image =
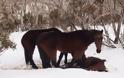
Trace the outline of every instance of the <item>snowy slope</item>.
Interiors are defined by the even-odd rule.
[[[99,54],[96,53],[95,45],[93,44],[90,45],[86,51],[86,55],[87,57],[90,56],[98,57],[106,60],[105,64],[109,72],[105,72],[89,71],[83,69],[75,68],[64,69],[58,68],[52,68],[42,69],[41,61],[39,57],[39,55],[37,49],[35,51],[34,55],[34,59],[36,63],[41,69],[36,70],[32,69],[26,69],[24,56],[24,52],[20,42],[22,35],[26,32],[16,32],[12,34],[11,34],[10,38],[15,42],[17,43],[17,48],[15,50],[9,49],[4,52],[5,53],[0,56],[0,78],[124,78],[124,50],[120,48],[116,48],[114,49],[108,48],[104,46],[102,48],[102,52]],[[71,59],[71,56],[70,57]]]

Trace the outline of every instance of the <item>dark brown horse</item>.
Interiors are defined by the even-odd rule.
[[[87,65],[87,67],[86,69],[88,70],[99,71],[103,71],[107,72],[106,68],[105,63],[106,60],[94,57],[90,57],[86,58],[85,64]]]
[[[85,67],[80,67],[80,65],[76,64],[69,68],[82,68],[87,70],[100,71],[100,72],[103,71],[107,72],[106,65],[105,67],[105,62],[106,60],[105,59],[101,59],[96,57],[88,57],[83,61],[85,61],[84,64],[85,62]],[[69,64],[64,64],[66,65],[60,66],[63,68],[67,65]]]
[[[57,67],[56,60],[56,56],[57,50],[58,50],[64,53],[68,52],[71,53],[71,54],[73,58],[70,64],[71,65],[72,65],[76,62],[80,61],[81,63],[82,56],[85,56],[85,51],[91,43],[95,42],[96,47],[97,49],[96,48],[97,53],[100,53],[101,52],[101,48],[103,36],[102,33],[103,35],[103,31],[95,30],[79,30],[77,31],[65,33],[51,32],[44,34],[40,36],[39,37],[37,41],[37,43],[39,51],[41,50],[45,52],[50,59],[51,60],[53,65],[56,67]],[[82,63],[81,65],[83,65]]]
[[[28,64],[32,65],[33,68],[38,68],[34,62],[32,58],[33,54],[37,39],[39,36],[41,34],[49,32],[62,32],[55,28],[49,28],[51,29],[37,30],[30,30],[24,34],[21,40],[22,45],[24,49],[25,57],[26,64],[28,65]],[[47,56],[44,52],[40,52],[40,56],[42,60],[43,64],[42,62],[44,69],[46,67],[50,67],[49,62],[50,62],[48,58],[47,60]]]

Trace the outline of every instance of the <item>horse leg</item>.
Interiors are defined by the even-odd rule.
[[[29,46],[27,48],[27,55],[29,59],[30,65],[33,67],[31,68],[37,69],[38,69],[38,68],[34,62],[33,59],[33,55],[35,47],[35,45],[33,44],[29,44]]]
[[[67,64],[67,59],[68,53],[64,53],[65,57],[65,59],[64,63]]]
[[[77,61],[77,66],[79,66],[83,68],[84,68],[88,67],[86,65],[86,56],[84,54],[80,57],[82,58]]]
[[[61,51],[57,64],[58,67],[60,63],[63,56],[64,54],[65,56],[65,58],[64,63],[67,64],[67,55],[69,54],[65,53],[62,53]]]
[[[47,55],[42,48],[38,47],[39,52],[41,60],[42,60],[42,64],[43,68],[47,68],[51,67],[50,62],[50,60]]]
[[[52,51],[51,49],[51,51],[48,56],[49,56],[52,62],[52,66],[53,64],[55,67],[59,67],[58,66],[56,62],[56,55],[57,51],[55,50]]]
[[[26,65],[29,65],[30,63],[29,54],[28,56],[29,52],[24,48],[25,58]]]
[[[56,66],[54,67],[59,67],[56,62],[56,55],[55,55],[51,58],[53,58],[52,61],[52,65]]]
[[[59,65],[64,54],[65,53],[60,53],[59,60],[58,58],[57,66],[59,66]]]
[[[37,69],[38,69],[38,68],[34,62],[32,58],[33,54],[33,50],[32,52],[33,49],[29,51],[30,50],[24,49],[25,51],[25,57],[26,65],[30,65],[28,64],[32,65],[32,68]]]
[[[64,69],[66,68],[70,68],[74,67],[74,66],[76,62],[75,58],[74,60],[73,58],[72,61],[68,63],[67,63],[61,67]]]
[[[86,64],[84,62],[85,59],[83,55],[81,57],[81,53],[76,52],[72,52],[72,54],[73,58],[71,62],[67,64],[68,65],[64,68],[77,67],[78,66],[79,67],[80,66],[81,67]]]
[[[22,40],[22,45],[24,49],[24,53],[26,65],[27,67],[30,63],[29,54],[28,56],[29,52],[27,49],[27,48],[25,44],[27,43],[23,42],[25,40]]]
[[[37,69],[38,69],[38,68],[34,62],[31,56],[30,58],[30,63],[32,66],[32,68]]]

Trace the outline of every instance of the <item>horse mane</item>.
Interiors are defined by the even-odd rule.
[[[88,41],[93,42],[94,40],[94,36],[99,32],[101,31],[97,30],[78,30],[76,31],[70,32],[66,32],[70,34],[70,36],[73,36],[74,35],[76,37],[82,38],[80,39],[85,42],[86,39],[86,43]],[[72,35],[71,35],[71,34],[72,34]]]

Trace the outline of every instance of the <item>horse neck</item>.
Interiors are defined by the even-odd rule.
[[[87,41],[85,44],[88,46],[94,42],[95,41]]]
[[[94,37],[95,33],[91,33],[91,32],[87,34],[83,34],[86,36],[84,37],[80,36],[82,37],[82,40],[87,46],[93,43],[94,41]]]

